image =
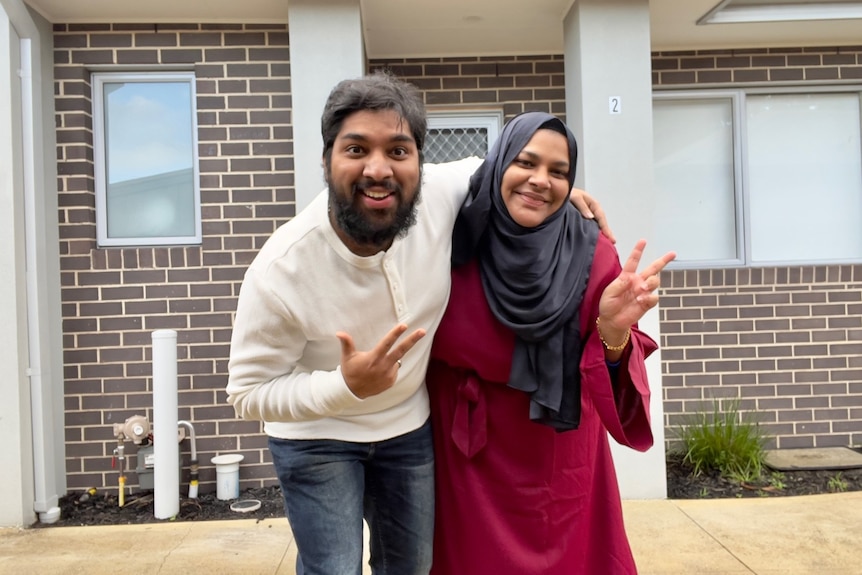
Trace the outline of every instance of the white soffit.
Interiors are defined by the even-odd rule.
[[[23,0],[27,4],[52,23],[197,23],[201,22],[216,23],[268,23],[277,22],[286,23],[288,15],[288,0],[148,0],[144,2],[135,2],[112,0]]]
[[[377,0],[360,0],[367,57],[372,59],[455,56],[559,54],[563,49],[562,19],[575,0]],[[700,18],[721,6],[763,5],[767,0],[736,0],[730,3],[713,0],[649,0],[651,45],[654,51],[775,47],[798,47],[858,45],[862,36],[862,19],[842,20],[819,20],[743,23],[709,26],[697,25]],[[123,0],[22,0],[52,23],[149,23],[222,23],[226,24],[287,22],[289,0],[151,0],[142,3]],[[810,0],[806,2],[784,0],[783,4],[819,4]],[[845,9],[853,3],[839,0],[828,4],[840,4]],[[608,5],[622,8],[625,2],[615,2]]]

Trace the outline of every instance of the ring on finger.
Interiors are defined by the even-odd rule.
[[[396,360],[396,362],[399,368],[402,366],[402,362],[401,359],[397,359],[399,360]]]

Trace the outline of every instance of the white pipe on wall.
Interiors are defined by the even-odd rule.
[[[47,343],[45,336],[46,323],[43,308],[46,298],[43,292],[45,281],[39,253],[39,235],[42,229],[37,201],[37,183],[36,134],[37,120],[34,106],[35,100],[34,71],[37,65],[33,58],[34,47],[38,58],[39,52],[32,39],[20,40],[21,58],[21,105],[24,171],[25,243],[28,326],[29,368],[33,442],[34,482],[35,493],[34,508],[42,523],[55,523],[60,516],[58,484],[54,481],[58,473],[56,452],[57,426],[62,427],[62,415],[58,413],[48,354],[43,355],[43,340]],[[43,374],[43,365],[50,368]]]
[[[193,426],[189,421],[181,420],[177,423],[189,430],[191,455],[190,458],[190,480],[188,497],[191,499],[197,499],[198,495],[198,487],[199,483],[198,478],[198,466],[195,431]]]
[[[21,53],[19,75],[21,79],[21,106],[24,171],[23,169],[25,209],[25,239],[28,326],[30,365],[29,369],[33,441],[34,447],[34,477],[35,497],[34,508],[42,522],[53,523],[59,518],[58,495],[50,493],[47,485],[46,460],[46,431],[55,423],[45,417],[40,363],[39,310],[37,293],[38,287],[36,256],[36,234],[33,175],[34,171],[33,122],[31,43],[29,39],[20,39]]]
[[[179,445],[177,439],[178,416],[177,355],[177,333],[172,330],[157,330],[152,333],[153,367],[153,389],[154,479],[154,513],[156,519],[169,519],[179,514]]]

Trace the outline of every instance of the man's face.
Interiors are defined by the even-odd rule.
[[[389,248],[394,239],[405,234],[416,218],[416,206],[420,198],[421,175],[418,150],[409,126],[396,111],[388,110],[363,110],[352,114],[345,119],[335,140],[329,162],[324,159],[332,223],[339,236],[348,248],[358,255],[367,256]]]

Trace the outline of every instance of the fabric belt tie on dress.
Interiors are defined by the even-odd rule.
[[[451,434],[453,442],[464,455],[471,458],[484,448],[487,442],[487,414],[485,398],[476,375],[467,375],[458,387],[455,414]]]

